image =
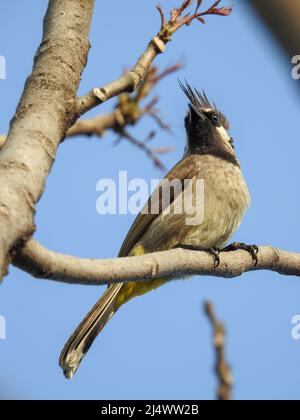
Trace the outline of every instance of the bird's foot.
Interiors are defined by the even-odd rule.
[[[227,246],[223,249],[222,248],[222,252],[227,252],[239,250],[243,250],[248,252],[252,256],[254,264],[254,266],[257,266],[258,262],[258,258],[257,255],[259,251],[259,250],[258,246],[254,245],[249,245],[242,243],[235,242]]]
[[[181,244],[179,243],[175,245],[175,248],[179,248],[187,250],[198,251],[206,252],[207,253],[213,257],[214,263],[214,268],[217,268],[220,264],[220,257],[219,255],[221,251],[219,248],[215,247],[207,248],[199,246],[192,245],[186,244]]]

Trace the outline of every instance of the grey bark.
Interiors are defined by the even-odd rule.
[[[221,253],[221,261],[218,268],[214,268],[214,260],[207,252],[190,251],[177,249],[149,254],[143,256],[99,260],[91,259],[84,259],[57,253],[45,248],[35,241],[31,239],[25,246],[18,258],[14,260],[15,265],[35,277],[73,284],[94,285],[101,285],[121,282],[136,281],[145,281],[150,279],[176,277],[181,278],[188,275],[205,275],[229,278],[237,277],[246,272],[257,270],[269,270],[286,275],[300,276],[300,254],[287,252],[268,246],[259,248],[258,263],[254,266],[253,260],[248,252],[240,251]]]
[[[94,0],[50,0],[48,8],[44,21],[44,30],[42,42],[35,56],[33,70],[26,82],[23,94],[11,124],[7,139],[0,153],[0,280],[6,274],[8,265],[17,249],[31,236],[35,229],[34,219],[36,203],[39,199],[44,189],[46,179],[54,161],[58,145],[64,137],[67,129],[73,123],[75,116],[75,99],[82,72],[86,64],[89,47],[88,35],[93,11]]]

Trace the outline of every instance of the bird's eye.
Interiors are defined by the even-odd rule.
[[[219,115],[215,114],[212,114],[211,118],[213,123],[216,125],[219,125],[220,123],[220,119]]]

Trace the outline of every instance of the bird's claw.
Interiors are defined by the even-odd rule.
[[[214,268],[218,268],[220,264],[220,254],[221,250],[220,249],[216,247],[213,247],[206,250],[206,252],[212,256],[214,261]]]
[[[235,243],[229,245],[223,249],[222,248],[222,252],[228,252],[232,251],[243,250],[247,252],[251,255],[254,262],[254,266],[257,266],[258,262],[258,254],[259,250],[258,246],[254,245],[248,245],[243,243],[239,243],[235,242]]]
[[[217,247],[214,247],[208,248],[197,246],[185,244],[181,244],[179,243],[175,245],[175,248],[179,248],[187,250],[199,251],[206,252],[213,257],[214,263],[214,268],[217,268],[220,264],[220,257],[219,255],[221,251],[222,250]]]

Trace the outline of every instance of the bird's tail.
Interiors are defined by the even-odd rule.
[[[64,374],[69,380],[74,375],[86,353],[87,353],[94,340],[114,314],[116,310],[116,305],[115,305],[119,292],[123,285],[120,283],[118,284],[114,284],[108,287],[102,297],[84,319],[72,335],[66,344],[61,354],[59,363],[64,372]]]

